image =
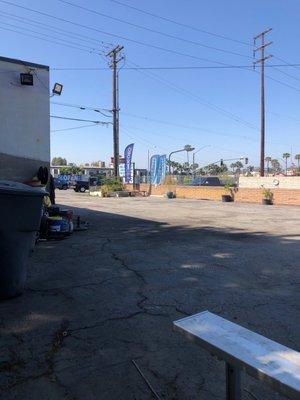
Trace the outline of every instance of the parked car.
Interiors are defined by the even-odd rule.
[[[74,188],[75,193],[76,192],[80,192],[83,193],[87,190],[89,190],[90,186],[90,185],[89,181],[76,181]]]
[[[99,185],[99,179],[95,177],[96,178],[90,178],[89,181],[85,181],[79,180],[75,182],[74,190],[75,192],[79,192],[83,193],[91,188],[89,187],[92,186],[97,186],[98,183]]]
[[[54,185],[55,189],[63,190],[67,190],[69,187],[69,183],[67,181],[59,179],[60,178],[54,178]]]
[[[192,186],[223,186],[221,182],[218,177],[196,177],[191,183]]]

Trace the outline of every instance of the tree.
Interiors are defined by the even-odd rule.
[[[269,167],[270,163],[272,160],[273,159],[269,156],[267,156],[266,158],[265,156],[265,161],[267,164],[267,173],[269,173]]]
[[[236,166],[236,164],[235,163],[231,163],[230,166],[230,167],[234,173]]]
[[[285,171],[287,175],[287,167],[288,157],[289,159],[291,155],[290,154],[290,153],[283,153],[282,157],[285,159]]]
[[[228,171],[227,165],[223,164],[224,165],[220,166],[216,164],[209,164],[208,166],[204,167],[204,170],[206,174],[214,175],[218,175]]]
[[[296,161],[297,159],[297,165],[299,170],[300,166],[300,154],[296,154],[294,158],[295,158]]]
[[[281,167],[279,161],[277,159],[273,159],[272,158],[271,163],[273,169],[273,173],[274,171],[275,173],[280,171],[281,169]]]
[[[243,165],[241,161],[238,161],[234,164],[236,164],[236,172],[240,173],[240,172],[243,167]]]
[[[242,167],[243,167],[243,163],[242,165],[241,161],[237,161],[235,162],[231,164],[230,165],[231,169],[232,167],[232,171],[236,173],[237,172],[239,173],[240,172]]]
[[[63,175],[78,175],[82,173],[82,169],[80,167],[74,166],[65,166],[60,169],[60,174]]]
[[[65,158],[59,157],[54,157],[52,160],[52,165],[55,166],[66,166],[67,164],[67,160]]]

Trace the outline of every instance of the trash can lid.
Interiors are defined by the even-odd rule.
[[[42,197],[49,194],[44,190],[44,188],[31,187],[31,186],[17,182],[4,180],[0,180],[0,195],[7,194],[5,195],[36,196]]]

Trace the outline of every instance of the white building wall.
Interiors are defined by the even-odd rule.
[[[48,67],[15,60],[7,59],[0,57],[0,160],[1,164],[0,179],[8,179],[23,180],[30,179],[39,165],[45,165],[49,166],[50,158],[50,110],[49,87],[49,69]],[[20,73],[26,73],[30,71],[33,75],[33,86],[20,85]],[[22,163],[24,168],[22,173]]]

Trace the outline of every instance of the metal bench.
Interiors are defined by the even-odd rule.
[[[242,399],[241,390],[240,372],[243,371],[256,378],[267,383],[276,391],[292,399],[300,400],[300,353],[266,338],[247,329],[207,311],[206,311],[173,322],[175,330],[181,332],[189,339],[195,342],[226,363],[226,400],[238,400]]]

